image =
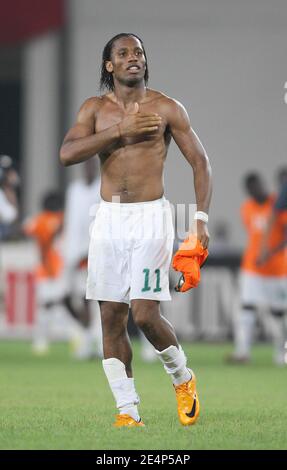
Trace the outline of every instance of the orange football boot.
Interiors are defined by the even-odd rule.
[[[196,380],[195,375],[191,372],[192,376],[191,380],[182,384],[178,385],[174,385],[176,396],[178,408],[178,414],[181,424],[186,426],[195,424],[198,418],[199,414],[200,407],[199,402],[198,395],[196,391]]]
[[[133,419],[130,415],[126,414],[120,414],[116,416],[116,420],[114,424],[114,427],[120,428],[121,427],[143,427],[145,426],[143,422],[141,420],[138,422]]]

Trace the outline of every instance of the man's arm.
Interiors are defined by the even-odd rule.
[[[63,165],[67,166],[82,162],[92,157],[120,139],[120,134],[118,126],[114,125],[107,129],[96,134],[95,131],[95,124],[96,114],[99,108],[98,98],[90,98],[83,104],[78,114],[76,124],[70,129],[65,137],[60,150],[60,159]]]
[[[206,153],[199,139],[191,127],[189,117],[184,107],[179,103],[173,100],[169,100],[168,123],[172,135],[177,145],[188,162],[192,167],[194,175],[194,184],[197,207],[197,211],[201,211],[208,213],[212,192],[211,167]],[[209,235],[206,223],[198,219],[197,224],[197,237],[202,243],[204,247],[208,247]]]

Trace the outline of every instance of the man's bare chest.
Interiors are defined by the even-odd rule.
[[[103,106],[101,110],[99,110],[95,119],[95,132],[97,133],[102,131],[122,122],[126,118],[132,115],[139,116],[137,117],[152,115],[150,114],[155,114],[159,115],[162,119],[158,134],[162,136],[165,132],[167,127],[167,120],[164,114],[161,110],[154,106],[140,105],[138,113],[134,113],[132,108],[125,110],[115,107],[107,106]]]

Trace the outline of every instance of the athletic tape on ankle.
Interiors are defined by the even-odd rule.
[[[165,369],[168,374],[174,374],[181,369],[181,368],[186,366],[187,360],[183,350],[182,349],[180,345],[178,349],[176,346],[170,346],[170,347],[162,351],[161,352],[156,350],[156,352],[164,366]]]
[[[117,408],[120,409],[124,407],[138,405],[140,402],[139,397],[135,391],[134,382],[134,378],[128,378],[126,379],[122,379],[111,382],[111,389],[115,399]]]
[[[127,376],[125,366],[123,362],[116,358],[111,358],[107,359],[104,359],[102,362],[103,368],[109,382],[121,379],[123,379],[127,378]]]

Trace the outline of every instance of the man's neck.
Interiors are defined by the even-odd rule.
[[[130,87],[123,85],[119,85],[115,84],[114,95],[116,102],[126,108],[132,103],[139,102],[145,97],[146,93],[146,88],[144,84],[144,83],[139,86],[134,87]]]

